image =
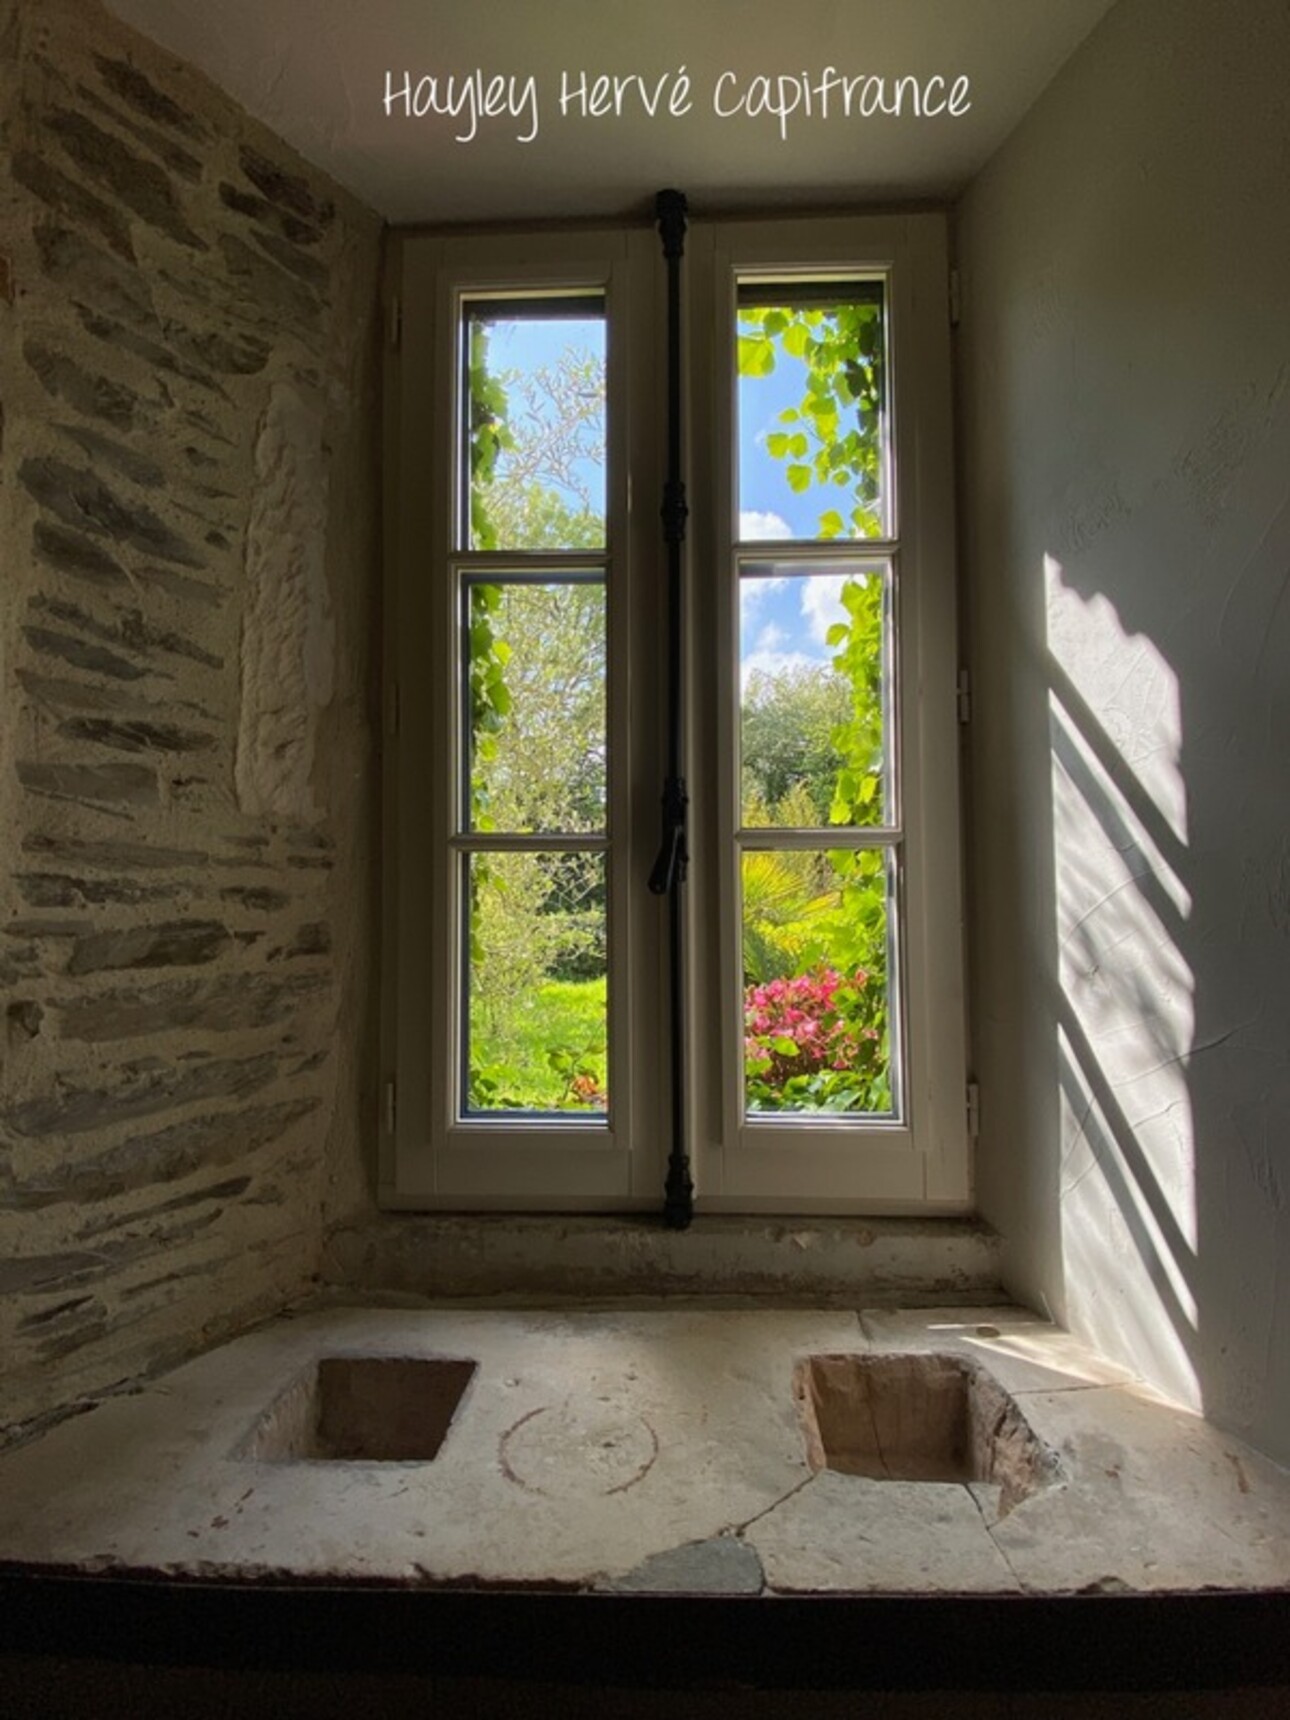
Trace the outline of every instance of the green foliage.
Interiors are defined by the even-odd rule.
[[[773,433],[766,439],[770,456],[785,462],[788,487],[799,494],[815,483],[847,490],[846,515],[833,508],[822,513],[818,530],[823,538],[882,536],[882,416],[885,388],[882,302],[877,293],[824,307],[760,306],[740,309],[736,356],[739,374],[753,377],[771,374],[782,354],[803,361],[807,371],[802,402],[781,412],[779,421],[792,429]]]
[[[523,481],[507,480],[488,495],[488,517],[502,547],[521,547],[532,550],[596,550],[604,547],[604,523],[602,517],[588,506],[573,507],[553,490],[534,479]]]
[[[481,582],[470,587],[468,691],[470,724],[473,746],[470,791],[472,825],[483,832],[497,828],[489,807],[488,769],[497,757],[497,736],[513,705],[503,674],[511,655],[511,646],[496,633],[496,621],[504,599],[501,587]]]
[[[495,852],[472,856],[469,998],[469,1037],[471,1066],[510,1061],[510,1054],[486,1049],[511,1044],[517,1035],[536,1053],[534,1067],[545,1070],[547,1050],[574,1047],[581,1052],[605,1040],[605,1015],[590,1026],[580,1014],[575,1026],[539,1006],[537,999],[554,996],[552,985],[590,983],[604,987],[606,918],[603,890],[603,860],[599,855]]]
[[[472,1110],[569,1111],[602,1110],[607,1102],[605,1023],[606,982],[603,976],[595,981],[541,983],[530,993],[513,992],[491,1026],[473,1033],[468,1100]]]
[[[497,531],[487,506],[486,492],[493,479],[499,457],[514,445],[514,436],[507,424],[508,399],[503,381],[490,372],[488,360],[489,331],[486,322],[472,319],[469,323],[468,376],[467,380],[468,418],[467,428],[470,477],[470,545],[478,551],[497,548]]]
[[[742,698],[741,724],[744,824],[784,826],[789,823],[789,796],[799,790],[803,816],[793,815],[792,821],[808,827],[828,823],[838,766],[833,733],[850,719],[852,708],[851,689],[842,677],[801,663],[769,672],[757,668],[749,674]]]
[[[743,925],[742,948],[745,982],[757,984],[786,978],[802,970],[818,939],[817,926],[820,916],[835,908],[838,898],[824,857],[810,852],[766,849],[745,851],[742,862]]]
[[[478,474],[479,485],[487,487],[487,516],[497,549],[597,549],[605,547],[603,486],[593,486],[589,473],[603,468],[605,427],[604,372],[599,354],[567,345],[554,363],[525,370],[507,370],[482,378],[490,410],[499,412],[497,457]]]
[[[479,713],[472,762],[474,812],[489,819],[482,828],[518,833],[603,829],[606,807],[605,710],[605,593],[601,582],[540,582],[474,586],[470,613],[472,716]]]
[[[828,815],[830,824],[852,826],[880,825],[887,815],[882,803],[884,735],[883,686],[883,579],[877,572],[845,580],[839,596],[849,619],[831,626],[826,643],[837,652],[831,663],[850,688],[850,714],[833,729],[830,738],[838,764]]]

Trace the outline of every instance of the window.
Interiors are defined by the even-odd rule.
[[[387,838],[382,1195],[392,1206],[598,1209],[658,1206],[669,1143],[664,903],[645,889],[658,841],[664,762],[663,261],[652,229],[452,238],[406,235],[395,245],[389,289],[402,315],[390,372]],[[687,766],[691,867],[686,888],[687,1102],[697,1210],[964,1210],[968,1200],[957,844],[957,744],[943,229],[937,216],[689,226],[685,257]]]

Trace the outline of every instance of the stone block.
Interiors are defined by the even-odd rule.
[[[113,970],[197,965],[213,961],[232,947],[228,929],[219,922],[192,920],[98,932],[77,941],[67,966],[67,974],[76,975]]]
[[[47,456],[33,456],[24,461],[19,473],[20,480],[34,500],[72,528],[86,529],[126,544],[139,551],[182,566],[199,567],[204,563],[189,544],[146,505],[122,500],[94,471]]]
[[[7,1194],[0,1195],[0,1205],[31,1211],[70,1201],[90,1205],[142,1188],[176,1182],[199,1171],[248,1161],[256,1152],[280,1138],[319,1106],[316,1098],[299,1098],[185,1119],[149,1134],[136,1135],[119,1146],[79,1159],[65,1159],[38,1175],[17,1183]]]
[[[39,594],[31,600],[30,608],[42,617],[47,616],[111,645],[143,652],[159,651],[189,659],[211,669],[223,668],[223,659],[183,633],[153,626],[138,609],[119,609],[113,622],[107,624],[76,604],[45,594]]]
[[[105,1263],[104,1256],[97,1252],[83,1251],[0,1258],[0,1295],[22,1294],[56,1285],[66,1285],[101,1272]]]
[[[200,184],[203,176],[203,164],[199,158],[153,126],[143,124],[127,115],[84,86],[78,86],[77,93],[79,99],[98,113],[107,117],[116,129],[126,132],[140,143],[168,169],[195,186]]]
[[[65,353],[55,351],[41,342],[28,340],[22,350],[25,360],[50,396],[61,400],[85,416],[101,419],[119,429],[130,429],[134,423],[141,403],[138,395],[126,386],[88,371]]]
[[[73,222],[96,231],[116,254],[130,262],[136,259],[128,224],[117,211],[61,172],[41,156],[31,151],[20,150],[12,158],[12,172],[15,180],[53,211]]]
[[[125,586],[128,582],[124,569],[107,551],[80,533],[39,518],[33,528],[33,549],[37,558],[49,566],[72,577],[101,586]]]
[[[148,279],[127,262],[102,250],[79,231],[52,222],[38,222],[32,229],[44,274],[50,281],[66,289],[81,304],[136,329],[158,330]]]
[[[107,718],[77,717],[60,724],[59,732],[69,738],[83,740],[129,752],[157,751],[162,753],[183,754],[211,750],[217,743],[217,736],[210,733],[180,728],[176,726],[135,720],[117,721]]]
[[[14,881],[24,901],[31,906],[44,908],[57,907],[80,908],[89,905],[121,904],[136,905],[150,901],[175,899],[179,894],[179,887],[172,884],[146,885],[127,878],[89,878],[57,873],[14,873]]]
[[[55,657],[77,668],[121,680],[136,680],[144,678],[149,672],[146,668],[100,646],[54,629],[36,626],[25,626],[22,632],[32,650],[42,655]]]
[[[320,228],[280,208],[276,208],[265,199],[245,192],[227,182],[221,182],[218,188],[219,197],[224,206],[257,222],[270,226],[284,238],[296,244],[317,244],[323,236]]]
[[[233,1060],[212,1060],[182,1067],[144,1063],[128,1065],[104,1072],[104,1085],[92,1089],[63,1082],[54,1092],[13,1106],[6,1115],[13,1132],[26,1137],[73,1134],[105,1128],[207,1099],[245,1097],[269,1084],[279,1073],[279,1059],[269,1052],[256,1057]]]
[[[224,266],[230,279],[238,284],[244,298],[266,319],[287,319],[305,329],[315,326],[319,319],[321,307],[316,296],[302,283],[286,274],[270,260],[246,244],[241,238],[231,234],[220,234],[218,243]]]
[[[114,439],[85,426],[60,424],[58,429],[83,452],[90,456],[97,468],[108,467],[140,488],[163,488],[166,483],[166,472],[156,460],[144,455]]]
[[[34,832],[24,838],[22,848],[27,853],[49,856],[75,865],[125,872],[137,869],[186,869],[207,867],[211,856],[201,849],[181,849],[135,841],[93,841]]]
[[[102,1043],[128,1038],[192,1031],[226,1032],[268,1026],[289,1018],[302,1001],[324,985],[323,977],[303,975],[281,980],[231,974],[207,981],[178,981],[134,991],[115,990],[58,1004],[62,1038]]]
[[[138,332],[122,322],[78,304],[76,308],[79,320],[86,333],[117,351],[127,351],[143,360],[145,365],[154,371],[176,376],[218,394],[223,392],[212,376],[181,362],[177,356],[159,340]]]
[[[221,899],[236,903],[246,908],[259,912],[275,912],[287,906],[291,899],[286,892],[268,887],[229,886],[220,891]]]
[[[142,807],[158,804],[159,792],[155,770],[143,765],[123,764],[88,765],[69,763],[39,763],[32,761],[18,761],[17,776],[24,787],[34,792],[89,805],[124,805]]]
[[[175,195],[169,176],[156,164],[136,156],[117,137],[98,126],[84,114],[56,107],[49,112],[46,122],[68,156],[82,174],[110,192],[115,199],[146,224],[188,248],[205,251],[206,243],[190,226]]]
[[[238,152],[242,170],[248,179],[270,202],[299,216],[318,227],[326,227],[332,223],[335,213],[331,200],[318,198],[306,180],[285,170],[265,157],[249,145],[243,145]]]
[[[158,88],[138,67],[127,60],[94,53],[94,62],[105,84],[113,93],[147,119],[166,126],[197,142],[201,142],[209,135],[207,127],[201,124],[192,113]]]
[[[195,330],[173,320],[167,320],[164,326],[165,336],[171,347],[180,357],[208,372],[239,376],[252,375],[264,370],[271,351],[269,342],[241,329],[227,333],[212,329]]]

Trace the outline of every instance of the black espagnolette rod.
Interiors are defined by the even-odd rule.
[[[683,734],[682,570],[687,508],[682,472],[681,329],[680,272],[686,226],[687,202],[682,192],[664,189],[656,196],[656,216],[667,267],[668,334],[667,339],[667,470],[661,512],[667,555],[667,772],[662,795],[662,841],[649,881],[651,892],[669,897],[671,1145],[665,1184],[664,1221],[669,1228],[687,1229],[693,1217],[693,1188],[686,1134],[685,1047],[682,886],[686,878],[688,797],[684,776]]]

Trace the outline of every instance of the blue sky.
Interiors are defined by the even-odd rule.
[[[800,401],[805,390],[806,365],[782,352],[771,375],[739,379],[739,534],[742,539],[813,539],[822,509],[838,505],[832,495],[813,488],[797,495],[788,485],[784,463],[766,452],[766,435],[780,428],[779,412]],[[744,684],[754,668],[772,673],[796,665],[825,666],[833,655],[824,642],[830,625],[845,617],[838,594],[844,577],[833,573],[806,576],[743,578],[740,595],[741,677]],[[494,326],[488,351],[491,370],[524,370],[553,365],[566,346],[603,352],[603,324],[598,321],[526,319]],[[604,481],[588,464],[582,474],[595,495]]]

